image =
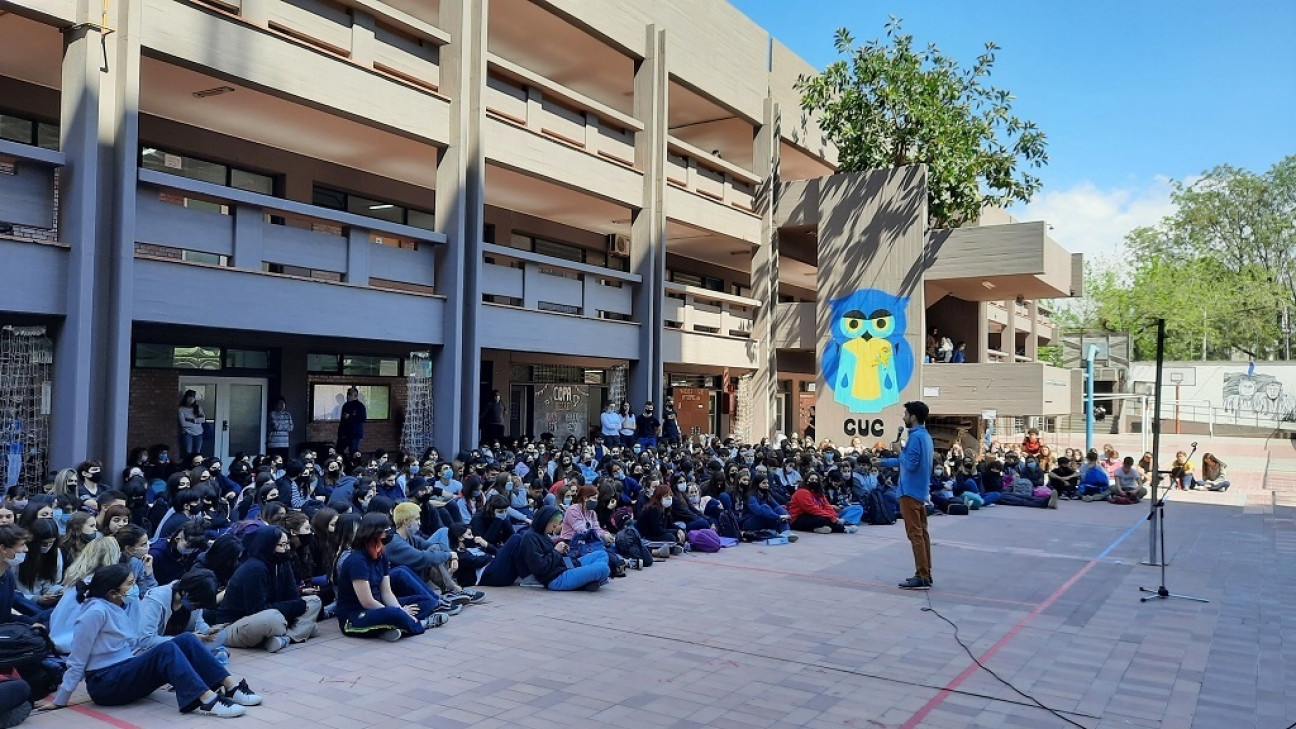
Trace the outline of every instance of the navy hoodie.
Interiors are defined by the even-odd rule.
[[[204,611],[204,616],[212,625],[230,623],[270,608],[279,610],[290,623],[306,612],[306,602],[300,598],[297,586],[288,558],[289,552],[278,553],[274,547],[285,533],[279,527],[267,525],[257,529],[248,540],[247,559],[235,572],[226,589],[225,596],[218,609]]]
[[[547,526],[560,513],[555,506],[544,506],[537,511],[529,529],[523,533],[519,547],[526,569],[540,582],[547,585],[566,571],[567,565],[562,554],[558,553],[551,538],[546,532]]]

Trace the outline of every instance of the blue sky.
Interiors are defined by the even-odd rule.
[[[991,82],[1014,93],[1018,115],[1036,122],[1048,134],[1050,162],[1040,173],[1045,187],[1030,206],[1013,211],[1023,218],[1045,218],[1055,225],[1054,236],[1069,249],[1109,255],[1130,228],[1154,222],[1170,211],[1168,179],[1185,179],[1222,162],[1261,171],[1296,150],[1296,3],[1289,0],[1215,0],[1038,1],[893,0],[887,4],[870,0],[731,0],[734,5],[817,68],[835,59],[831,36],[838,26],[850,28],[858,40],[880,37],[889,14],[898,16],[920,46],[930,42],[969,65],[989,39],[1002,46]]]

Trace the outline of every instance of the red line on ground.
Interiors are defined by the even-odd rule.
[[[895,588],[890,584],[828,576],[812,573],[806,573],[743,565],[735,565],[712,561],[705,561],[683,560],[687,564],[700,564],[783,575],[800,577],[838,583],[887,588]],[[1020,607],[1037,607],[1036,603],[1025,602],[945,592],[939,594],[957,598],[1004,604]]]
[[[111,716],[82,705],[69,706],[71,710],[115,727],[118,729],[142,729],[140,726]]]
[[[1089,562],[1059,588],[1016,624],[997,642],[977,659],[983,664],[996,654],[1003,646],[1020,632],[1029,622],[1040,614],[1064,594],[1095,565],[1099,563],[1097,559]],[[902,725],[901,729],[916,729],[929,713],[933,710],[956,688],[980,667],[974,662],[945,686],[942,690],[915,713],[908,722]]]

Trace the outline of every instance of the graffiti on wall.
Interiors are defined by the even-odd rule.
[[[899,403],[900,395],[912,376],[914,368],[914,355],[905,339],[908,298],[896,296],[876,289],[860,289],[845,297],[831,301],[830,339],[825,348],[821,362],[824,381],[833,391],[835,400],[853,413],[878,413],[887,407]]]
[[[1239,417],[1296,421],[1296,397],[1293,393],[1294,388],[1271,374],[1249,373],[1224,373],[1223,396],[1224,409],[1227,413]]]

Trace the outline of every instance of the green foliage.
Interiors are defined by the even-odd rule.
[[[1037,352],[1037,359],[1041,362],[1060,368],[1064,366],[1063,353],[1063,347],[1059,344],[1053,344],[1038,347]]]
[[[1154,226],[1136,229],[1127,236],[1128,259],[1124,265],[1101,261],[1086,267],[1086,299],[1064,310],[1064,327],[1131,332],[1136,359],[1150,359],[1155,356],[1155,318],[1167,319],[1167,359],[1225,359],[1236,351],[1257,359],[1284,356],[1287,333],[1282,331],[1284,309],[1296,318],[1296,156],[1287,157],[1262,175],[1225,165],[1214,168],[1195,181],[1176,183],[1172,198],[1178,209]]]
[[[830,63],[819,76],[799,78],[797,85],[804,110],[818,116],[818,125],[836,146],[842,171],[853,171],[923,164],[928,166],[929,212],[935,227],[946,227],[977,219],[984,204],[1003,206],[1028,201],[1041,185],[1038,178],[1020,168],[1041,166],[1047,162],[1044,132],[1012,114],[1010,92],[988,85],[998,46],[990,42],[971,68],[964,68],[933,45],[915,51],[913,36],[901,33],[901,21],[893,15],[886,27],[887,41],[874,40],[858,46],[846,28],[836,31],[835,47],[843,59]]]

